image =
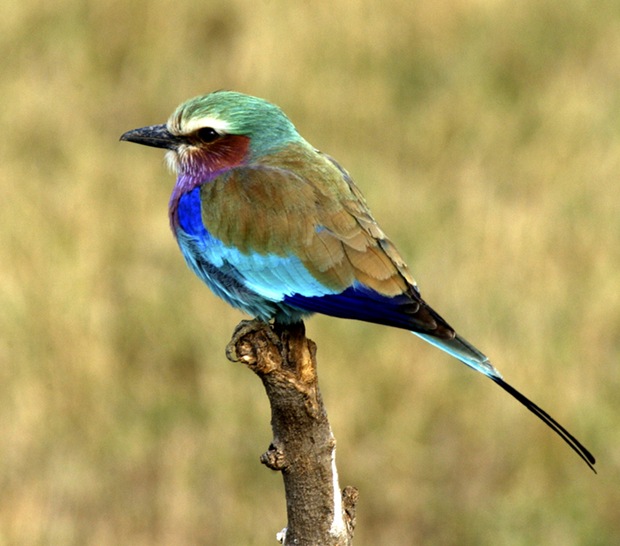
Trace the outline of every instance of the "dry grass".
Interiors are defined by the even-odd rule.
[[[529,545],[613,545],[620,540],[619,354],[620,340],[620,10],[614,1],[551,0],[410,2],[403,0],[322,2],[255,1],[9,1],[0,20],[2,144],[0,148],[2,195],[0,262],[0,544],[116,545],[269,544],[286,521],[280,479],[260,467],[257,457],[270,441],[267,402],[255,377],[224,359],[223,349],[241,315],[219,302],[186,270],[167,227],[166,201],[173,182],[157,152],[117,142],[121,132],[160,121],[184,98],[222,87],[266,97],[283,106],[310,142],[335,156],[353,173],[381,223],[411,263],[426,298],[464,334],[489,354],[508,379],[566,424],[600,459],[597,478],[553,435],[492,384],[403,332],[324,318],[313,318],[307,329],[319,345],[322,386],[338,441],[342,481],[362,488],[356,544]]]

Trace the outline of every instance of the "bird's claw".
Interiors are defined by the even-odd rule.
[[[269,341],[278,347],[281,345],[280,339],[273,330],[271,325],[259,319],[241,321],[237,326],[234,331],[230,341],[226,347],[226,357],[232,362],[237,362],[242,361],[247,364],[253,364],[254,356],[253,358],[252,343],[248,340],[244,340],[248,335],[260,332],[264,334]]]

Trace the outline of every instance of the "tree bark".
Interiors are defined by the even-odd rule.
[[[335,442],[319,390],[316,363],[316,345],[305,337],[305,329],[303,323],[284,326],[267,324],[256,320],[240,322],[226,350],[229,360],[243,363],[259,376],[265,388],[271,406],[273,439],[268,449],[260,458],[261,462],[270,468],[282,472],[287,506],[287,527],[276,536],[283,545],[311,546],[351,546],[355,524],[355,509],[358,493],[355,487],[346,487],[341,493],[335,461]]]

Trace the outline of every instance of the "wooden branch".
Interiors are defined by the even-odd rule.
[[[260,458],[261,462],[270,468],[282,472],[287,504],[287,527],[276,536],[283,545],[312,546],[351,546],[355,524],[355,508],[358,496],[357,488],[348,487],[340,491],[335,460],[335,439],[331,430],[318,386],[316,363],[316,345],[305,337],[304,323],[285,326],[271,325],[258,321],[243,321],[238,326],[226,350],[228,360],[243,363],[259,376],[263,383],[271,406],[273,439],[269,448]]]

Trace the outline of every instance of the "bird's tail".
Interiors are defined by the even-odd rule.
[[[429,343],[435,346],[449,354],[475,370],[491,378],[497,378],[501,380],[502,376],[498,370],[493,366],[485,355],[463,338],[457,334],[451,339],[441,339],[424,333],[412,332]]]
[[[451,355],[475,370],[487,376],[517,400],[553,430],[577,453],[592,470],[596,473],[594,466],[595,460],[594,456],[570,433],[545,411],[505,381],[486,356],[464,339],[457,334],[453,339],[442,339],[425,334],[413,332],[426,341]]]

